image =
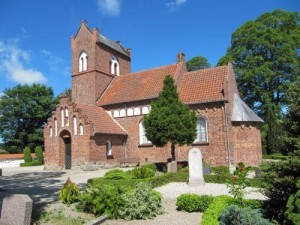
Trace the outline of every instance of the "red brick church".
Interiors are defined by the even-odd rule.
[[[149,114],[151,102],[155,100],[162,89],[164,77],[169,74],[175,79],[180,99],[198,114],[197,130],[197,138],[191,146],[176,146],[175,156],[177,161],[188,161],[188,151],[195,146],[201,150],[204,161],[211,165],[222,165],[235,164],[241,161],[249,165],[258,165],[262,160],[261,139],[261,128],[262,121],[240,98],[232,65],[223,66],[190,72],[186,72],[185,57],[183,53],[179,53],[174,64],[132,73],[131,68],[131,50],[123,47],[119,42],[115,42],[105,37],[96,29],[90,29],[84,20],[76,35],[71,38],[72,54],[72,99],[63,96],[60,101],[44,129],[45,151],[45,169],[56,168],[66,169],[89,166],[121,165],[130,163],[165,162],[171,157],[170,145],[160,148],[153,145],[144,134],[143,115]]]

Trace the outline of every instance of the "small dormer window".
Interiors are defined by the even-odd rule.
[[[119,63],[116,57],[114,56],[112,56],[110,62],[110,70],[111,74],[119,76]]]
[[[82,72],[87,70],[87,60],[88,56],[86,52],[83,51],[80,55],[79,60],[79,72]]]

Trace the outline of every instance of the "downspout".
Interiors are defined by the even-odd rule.
[[[230,149],[229,137],[228,132],[228,119],[227,110],[226,103],[224,100],[224,106],[225,122],[226,138],[226,143],[228,158],[228,164],[230,168],[231,165]]]
[[[125,156],[125,160],[127,157],[127,142],[129,137],[128,128],[127,112],[127,110],[126,103],[125,105],[124,103],[125,113],[126,126],[127,138],[126,140],[125,138],[125,150],[124,148],[125,152],[124,150]]]

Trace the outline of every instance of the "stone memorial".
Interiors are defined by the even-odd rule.
[[[202,160],[202,156],[201,151],[197,148],[192,148],[189,152],[188,158],[189,168],[189,185],[194,186],[200,186],[205,184],[204,182],[203,173]]]
[[[10,195],[6,197],[3,199],[1,215],[0,222],[1,225],[30,225],[31,221],[32,209],[33,202],[31,198],[27,195],[19,194],[13,194],[15,195]]]

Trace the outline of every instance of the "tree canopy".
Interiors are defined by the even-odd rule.
[[[291,83],[295,81],[300,71],[300,56],[299,52],[300,46],[300,29],[299,22],[300,18],[298,13],[288,12],[280,10],[276,10],[272,12],[263,14],[254,21],[249,21],[240,27],[232,34],[231,45],[228,49],[226,55],[219,60],[218,65],[222,65],[227,64],[230,60],[233,64],[235,69],[237,81],[240,93],[244,101],[258,113],[266,122],[265,126],[266,147],[269,152],[275,150],[271,143],[279,141],[277,135],[272,127],[274,122],[280,124],[280,116],[282,111],[282,107],[286,105],[286,91]]]
[[[172,160],[175,160],[175,144],[183,145],[186,144],[191,144],[195,140],[196,136],[196,124],[197,118],[195,112],[189,110],[189,108],[180,101],[175,84],[174,80],[171,76],[167,76],[164,80],[164,84],[162,92],[159,95],[158,99],[151,104],[151,112],[144,117],[144,122],[146,134],[147,138],[156,146],[165,146],[169,141],[172,145],[171,154],[172,152]]]
[[[188,61],[186,63],[187,71],[197,71],[195,70],[210,68],[211,66],[207,59],[205,57],[199,56],[195,56],[197,57],[194,57]]]
[[[55,108],[56,100],[53,95],[52,89],[43,85],[35,84],[31,85],[19,85],[11,89],[5,89],[3,94],[0,98],[0,136],[4,144],[4,149],[11,153],[21,153],[26,146],[27,146],[33,149],[37,146],[43,146],[43,126],[51,115],[52,110]]]

